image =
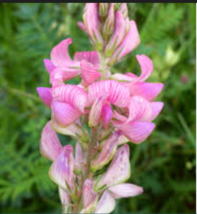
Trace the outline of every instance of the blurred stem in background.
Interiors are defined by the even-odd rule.
[[[50,117],[50,111],[40,103],[35,89],[40,85],[49,86],[48,75],[44,68],[43,59],[49,57],[50,50],[61,40],[72,35],[73,41],[70,51],[71,55],[76,51],[92,50],[86,35],[77,28],[77,22],[82,19],[81,15],[84,7],[84,3],[27,3],[15,3],[11,4],[0,3],[0,18],[1,22],[0,35],[1,46],[0,51],[0,112],[0,118],[1,122],[0,131],[1,138],[0,143],[0,213],[44,213],[61,212],[57,195],[57,188],[48,177],[49,162],[41,157],[38,150],[41,130]],[[165,102],[165,107],[161,115],[156,122],[158,127],[146,142],[137,146],[131,146],[131,182],[138,184],[144,184],[144,194],[136,198],[122,199],[114,213],[129,213],[129,209],[136,213],[195,213],[195,143],[196,127],[195,122],[196,116],[195,112],[196,60],[196,52],[195,48],[196,40],[196,6],[192,3],[145,3],[129,3],[129,17],[135,19],[138,25],[142,41],[140,46],[122,62],[114,67],[112,72],[140,72],[140,68],[136,67],[135,54],[146,54],[153,60],[155,68],[150,81],[165,83],[165,90],[158,99]],[[73,143],[69,137],[60,136],[62,143]]]

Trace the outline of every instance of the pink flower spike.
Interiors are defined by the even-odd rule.
[[[92,180],[88,179],[87,179],[84,184],[83,189],[83,191],[82,195],[84,208],[85,212],[83,213],[88,213],[92,212],[95,208],[98,200],[98,196],[96,192],[94,190],[94,184]]]
[[[63,148],[61,153],[53,163],[51,166],[49,173],[51,179],[58,185],[66,191],[68,190],[67,184],[73,191],[74,187],[74,176],[73,172],[74,164],[73,149],[71,145],[68,145]]]
[[[138,82],[140,83],[131,84],[128,86],[130,91],[131,95],[136,95],[141,96],[147,100],[149,101],[153,101],[161,91],[163,87],[163,84],[161,83],[156,83],[140,82],[142,83]]]
[[[86,85],[87,86],[92,83],[96,80],[101,76],[101,73],[97,71],[98,69],[97,65],[96,67],[89,63],[85,60],[82,60],[81,63],[81,76],[84,81]]]
[[[55,66],[59,66],[64,65],[69,61],[70,63],[71,59],[68,52],[68,46],[72,43],[72,39],[71,38],[67,38],[69,39],[66,39],[61,42],[52,49],[51,54],[51,58],[52,62]]]
[[[98,51],[88,51],[84,52],[76,52],[74,56],[74,60],[76,61],[80,61],[85,60],[95,65],[95,64],[99,64],[100,63],[99,56],[97,52]]]
[[[52,112],[55,119],[59,125],[63,126],[67,126],[74,122],[75,121],[81,116],[81,112],[75,108],[71,105],[67,103],[57,102],[59,101],[54,101],[52,105]]]
[[[155,127],[156,126],[152,123],[148,122],[134,121],[135,122],[130,122],[130,123],[117,126],[128,139],[132,142],[138,144],[142,142],[151,134]]]
[[[149,117],[149,121],[151,121],[155,119],[159,114],[163,108],[164,104],[163,102],[152,102],[151,104],[152,110],[152,114],[150,118]]]
[[[126,36],[121,44],[112,57],[112,58],[117,57],[118,57],[118,61],[119,60],[127,54],[131,52],[133,50],[139,45],[140,41],[140,39],[137,27],[135,22],[134,21],[130,21],[130,28]]]
[[[126,181],[130,176],[130,171],[129,152],[129,147],[126,143],[125,145],[121,146],[116,152],[114,157],[109,167],[105,173],[101,178],[96,187],[98,189],[102,188],[105,184],[108,187],[116,185]]]
[[[102,150],[97,159],[92,161],[91,166],[94,171],[95,171],[102,168],[104,166],[109,163],[110,160],[112,159],[118,145],[118,142],[119,134],[115,132],[115,133],[112,134],[107,140],[102,143],[103,145],[103,146]]]
[[[52,61],[48,59],[44,59],[44,63],[45,67],[49,74],[55,69],[55,67],[52,62]]]
[[[120,185],[113,186],[108,189],[109,191],[115,199],[125,198],[129,197],[133,197],[143,193],[143,188],[136,185],[127,183],[122,183],[124,184],[118,184]]]
[[[61,151],[62,147],[62,146],[55,131],[53,129],[51,125],[51,121],[49,121],[45,126],[43,129],[41,137],[40,146],[40,151],[42,155],[43,156],[53,161],[57,158]]]
[[[86,28],[84,24],[82,23],[84,22],[79,22],[81,21],[77,22],[78,27],[83,31],[86,32]]]
[[[61,102],[65,102],[70,104],[74,107],[78,109],[79,111],[84,112],[84,109],[86,105],[87,99],[87,94],[84,89],[80,87],[75,85],[71,85],[67,84],[68,85],[63,85],[57,86],[53,88],[52,93],[53,99]]]
[[[119,107],[126,107],[128,104],[130,97],[129,91],[127,87],[120,83],[116,81],[112,80],[105,80],[107,81],[102,81],[93,83],[89,86],[89,90],[88,99],[90,104],[92,104],[98,96],[109,94],[108,101],[113,104]]]
[[[115,208],[115,201],[111,194],[107,191],[105,191],[102,195],[100,199],[96,208],[95,213],[104,213],[102,214],[111,213]]]
[[[37,92],[39,96],[45,105],[49,107],[50,109],[51,107],[52,99],[51,88],[42,87],[38,87],[37,90]]]
[[[112,111],[111,106],[107,103],[103,105],[102,109],[102,113],[103,127],[106,128],[107,128],[111,121],[112,117]]]
[[[153,64],[150,58],[149,59],[146,55],[142,54],[144,55],[136,55],[136,57],[140,65],[142,71],[141,75],[138,79],[138,81],[142,82],[146,80],[152,73],[153,69]]]

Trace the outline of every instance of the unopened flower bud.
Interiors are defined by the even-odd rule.
[[[125,19],[128,17],[128,12],[127,3],[122,3],[119,8],[119,10],[123,15]]]
[[[107,16],[109,8],[109,3],[99,3],[99,13],[100,17],[105,18]]]

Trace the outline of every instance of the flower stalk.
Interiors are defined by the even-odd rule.
[[[117,199],[137,196],[143,192],[142,188],[134,184],[126,183],[130,176],[130,154],[128,142],[138,144],[144,141],[151,134],[155,127],[153,121],[158,115],[163,107],[163,103],[153,101],[162,89],[164,84],[145,82],[151,74],[153,70],[153,62],[145,55],[137,55],[136,57],[141,69],[140,77],[133,73],[121,73],[111,74],[110,68],[139,45],[140,39],[136,25],[133,20],[129,20],[127,7],[126,3],[87,3],[84,12],[83,17],[84,23],[81,22],[77,24],[83,31],[87,33],[93,46],[96,51],[76,52],[73,59],[71,59],[68,52],[68,47],[72,42],[72,38],[67,38],[61,42],[52,49],[50,59],[45,59],[44,63],[50,77],[51,88],[41,87],[37,88],[38,93],[44,104],[51,109],[51,119],[43,128],[40,145],[40,150],[42,155],[52,161],[49,173],[52,180],[58,185],[60,198],[62,205],[62,213],[109,213],[114,210]],[[62,146],[58,138],[57,133],[70,136],[76,141],[75,148],[71,145]],[[81,83],[77,85],[68,84],[66,81],[77,77],[81,77]]]

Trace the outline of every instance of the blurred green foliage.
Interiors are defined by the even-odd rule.
[[[50,118],[50,111],[40,101],[36,92],[36,86],[49,86],[49,78],[43,64],[43,58],[49,58],[51,49],[64,38],[73,37],[73,43],[70,48],[71,56],[76,51],[92,50],[87,35],[77,27],[77,21],[82,19],[84,3],[35,3],[31,4],[17,3],[0,3],[0,87],[0,119],[1,123],[0,130],[0,213],[57,213],[61,211],[57,187],[48,177],[50,162],[40,156],[39,149],[39,142],[43,126]],[[157,127],[153,134],[143,143],[139,145],[131,145],[131,159],[132,175],[130,181],[144,187],[144,194],[134,198],[118,200],[115,213],[195,213],[195,116],[195,100],[196,94],[195,90],[196,70],[195,29],[196,7],[194,3],[142,3],[129,3],[129,16],[137,22],[141,37],[141,44],[133,53],[128,55],[124,60],[113,68],[113,72],[119,71],[124,73],[128,71],[139,73],[140,70],[134,55],[145,53],[153,60],[155,67],[153,74],[150,80],[156,82],[162,82],[166,85],[158,100],[165,101],[165,107],[161,114],[156,121]],[[68,138],[62,138],[65,143],[70,143]]]

